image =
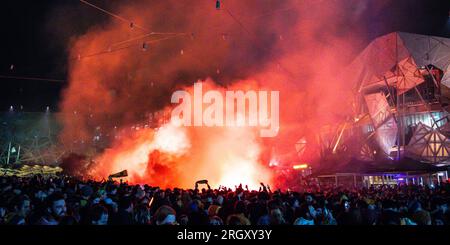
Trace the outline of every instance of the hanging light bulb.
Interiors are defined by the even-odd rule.
[[[10,66],[10,70],[13,70],[14,68],[14,64],[11,64]]]
[[[217,68],[216,73],[219,74],[220,74],[220,70],[221,69]]]
[[[148,46],[146,42],[143,42],[142,46],[142,50],[145,51],[147,50]]]
[[[216,0],[216,10],[220,10],[221,6],[221,4],[220,0]]]
[[[180,54],[183,55],[184,55],[184,51],[185,50],[181,49]]]

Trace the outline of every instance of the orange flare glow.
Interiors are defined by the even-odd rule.
[[[293,169],[297,170],[300,169],[306,169],[308,166],[308,164],[301,164],[299,165],[295,165],[294,164]]]

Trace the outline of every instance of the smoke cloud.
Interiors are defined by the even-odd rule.
[[[98,166],[90,172],[98,177],[129,168],[134,182],[149,182],[165,186],[189,186],[200,178],[211,179],[215,185],[224,184],[231,185],[248,180],[255,187],[262,181],[276,185],[273,174],[266,169],[273,147],[280,156],[295,151],[294,143],[303,136],[311,145],[301,158],[291,158],[290,161],[315,161],[317,154],[314,144],[316,132],[324,125],[341,121],[351,114],[352,86],[338,79],[338,74],[365,42],[364,24],[357,21],[375,5],[370,1],[325,1],[233,0],[223,1],[220,11],[215,8],[215,1],[166,1],[142,0],[138,1],[120,1],[111,11],[131,21],[127,22],[113,17],[99,25],[94,25],[85,34],[75,37],[70,45],[69,84],[64,92],[61,107],[66,116],[62,118],[64,128],[60,136],[61,142],[74,150],[83,152],[98,132],[111,137],[108,149],[95,156]],[[112,132],[123,131],[138,123],[146,122],[149,112],[170,110],[170,95],[177,89],[191,87],[194,82],[207,80],[216,89],[280,90],[280,134],[274,139],[261,139],[252,128],[196,128],[168,129],[167,134],[158,133],[170,126],[161,122],[159,130],[146,129],[136,133],[127,133],[119,139],[114,140]],[[167,144],[177,148],[174,153],[157,143],[162,137],[168,140]],[[382,1],[378,9],[387,3]]]

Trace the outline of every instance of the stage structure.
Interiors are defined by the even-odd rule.
[[[48,112],[32,112],[11,111],[0,114],[0,140],[0,164],[3,166],[10,166],[16,164],[30,163],[37,164],[49,164],[54,165],[58,164],[61,158],[65,153],[63,149],[57,142],[57,135],[59,131],[59,126],[56,120],[56,114]]]
[[[400,160],[406,157],[440,166],[450,164],[450,125],[448,111],[450,95],[450,39],[432,36],[395,32],[375,39],[359,54],[343,73],[340,78],[353,87],[353,107],[354,115],[340,124],[328,126],[320,131],[317,137],[322,149],[322,159],[348,159],[355,158],[366,161],[374,161],[384,159]]]
[[[107,128],[102,125],[96,125],[92,127],[92,138],[81,139],[81,138],[74,139],[74,141],[63,144],[58,138],[62,125],[59,119],[65,115],[61,113],[50,112],[49,110],[42,112],[27,112],[19,110],[11,110],[7,112],[0,113],[0,167],[12,167],[12,165],[25,164],[59,165],[65,157],[73,153],[77,153],[85,155],[90,158],[107,148],[115,139],[119,139],[125,134],[150,127],[154,128],[161,124],[166,122],[170,118],[170,114],[167,115],[160,111],[149,113],[143,116],[143,120],[128,127],[115,128]]]

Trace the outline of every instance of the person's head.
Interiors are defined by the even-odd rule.
[[[194,200],[192,201],[195,202],[197,206],[200,211],[203,211],[205,207],[204,203],[199,199]]]
[[[94,205],[92,208],[90,216],[91,224],[94,225],[107,225],[108,221],[108,212],[106,208],[104,206],[100,205]]]
[[[149,224],[151,219],[150,210],[146,204],[142,204],[137,207],[135,212],[134,215],[135,220],[137,224]]]
[[[312,196],[313,195],[308,194],[307,196],[306,194],[305,200],[307,204],[312,204],[314,200]]]
[[[165,205],[164,205],[160,207],[159,207],[156,212],[155,215],[156,220],[155,218],[156,225],[171,225],[176,224],[176,213],[174,209],[169,206]]]
[[[448,204],[443,202],[444,203],[440,203],[438,206],[439,210],[443,212],[443,213],[447,213],[449,209],[448,208]]]
[[[259,192],[257,197],[258,199],[258,201],[263,202],[267,201],[268,199],[269,201],[269,194],[266,192]]]
[[[188,193],[190,192],[183,192],[181,195],[181,200],[183,204],[183,206],[185,206],[189,203],[190,203],[192,199],[190,194]]]
[[[22,217],[26,217],[30,212],[31,210],[31,206],[30,199],[25,195],[19,195],[13,200],[14,210],[18,215]]]
[[[103,200],[104,205],[113,213],[119,212],[118,211],[118,204],[111,199],[111,198],[108,197]]]
[[[126,211],[131,213],[133,209],[133,204],[131,198],[128,196],[121,198],[119,202],[119,209],[122,210]]]
[[[0,219],[3,219],[6,214],[7,208],[3,206],[0,205]]]
[[[55,191],[56,190],[52,187],[51,187],[49,188],[48,188],[47,192],[47,196],[48,196],[52,195]]]
[[[409,206],[409,210],[414,213],[415,212],[419,211],[420,209],[421,211],[422,206],[421,208],[421,203],[418,201],[413,201]]]
[[[137,188],[136,192],[135,197],[139,200],[143,199],[146,195],[146,192],[140,188]]]
[[[106,190],[102,189],[100,189],[99,191],[98,189],[97,196],[100,200],[105,200],[103,199],[107,198],[107,194]]]
[[[246,212],[246,206],[244,202],[242,201],[237,201],[234,208],[235,209],[235,213],[238,214],[245,214]]]
[[[56,218],[60,218],[66,215],[66,210],[67,212],[65,198],[61,193],[57,192],[50,195],[47,199],[47,210],[50,214]]]
[[[189,217],[186,215],[181,215],[178,220],[180,222],[177,222],[181,225],[188,225],[189,221]]]
[[[375,210],[376,208],[376,204],[374,200],[372,199],[367,198],[366,200],[365,198],[365,201],[367,205],[367,209],[370,210]]]
[[[46,196],[47,198],[47,193],[45,191],[39,190],[35,192],[34,195],[35,198],[41,201],[45,200]]]
[[[300,205],[300,203],[298,199],[296,198],[293,198],[289,199],[289,204],[290,204],[292,208],[298,208]]]
[[[434,225],[440,225],[438,226],[445,225],[444,221],[441,219],[435,219],[434,221]]]
[[[221,207],[217,205],[211,205],[210,207],[209,205],[208,212],[208,216],[211,217],[216,216],[218,213]]]
[[[221,206],[223,203],[224,199],[222,195],[218,195],[216,199],[217,204]]]
[[[108,188],[108,194],[113,196],[116,195],[117,191],[117,186],[115,185],[110,185]]]
[[[208,224],[211,225],[223,225],[223,222],[221,218],[217,216],[213,216],[215,217],[211,217],[209,220]]]
[[[81,189],[81,193],[82,197],[86,198],[86,199],[90,197],[93,193],[93,190],[91,186],[87,185],[83,186]]]
[[[272,209],[270,212],[270,216],[271,224],[277,225],[284,224],[285,222],[283,215],[280,209],[276,208],[278,209]]]
[[[296,215],[298,218],[302,218],[307,220],[311,220],[312,218],[312,217],[309,211],[308,205],[304,204],[300,206],[300,207],[296,209]]]
[[[166,193],[163,191],[158,191],[157,194],[158,197],[159,195],[159,198],[164,199],[166,197]]]
[[[227,225],[244,225],[239,216],[235,215],[230,215],[227,219]]]
[[[345,212],[349,212],[351,207],[350,204],[350,202],[348,200],[344,200],[342,201],[343,209]]]
[[[18,188],[14,188],[13,191],[13,192],[15,195],[19,195],[22,194],[22,190]]]
[[[278,208],[281,208],[282,204],[279,199],[275,199],[277,200],[270,200],[267,204],[267,206],[270,210]]]
[[[146,196],[143,197],[145,198],[142,198],[139,202],[139,204],[147,205],[147,207],[150,202],[150,198]]]

